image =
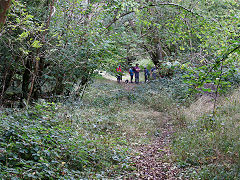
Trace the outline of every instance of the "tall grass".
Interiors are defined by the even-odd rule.
[[[216,116],[211,115],[213,104],[209,98],[201,98],[187,109],[184,113],[187,123],[186,128],[179,131],[176,135],[173,145],[173,149],[176,155],[176,159],[178,160],[179,166],[183,168],[182,174],[183,178],[198,179],[240,179],[240,142],[239,144],[240,136],[240,114],[239,116],[240,108],[240,91],[236,90],[233,94],[226,97],[222,97],[219,101]]]

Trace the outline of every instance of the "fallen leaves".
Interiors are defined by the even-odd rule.
[[[147,145],[140,145],[136,147],[136,151],[138,152],[138,156],[133,157],[132,159],[133,163],[137,169],[133,177],[128,178],[130,179],[144,179],[149,180],[156,179],[179,179],[177,175],[180,169],[174,165],[171,159],[172,153],[169,146],[171,141],[171,134],[173,133],[173,129],[172,125],[166,122],[161,130],[161,133],[159,137],[155,137],[151,143]]]

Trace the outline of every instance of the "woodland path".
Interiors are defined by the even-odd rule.
[[[174,133],[173,125],[170,118],[167,113],[165,113],[154,111],[155,116],[157,116],[159,121],[161,121],[159,128],[159,133],[155,134],[155,135],[148,144],[142,144],[134,146],[133,148],[138,155],[132,157],[132,161],[136,169],[132,176],[125,179],[143,179],[150,180],[181,179],[177,175],[181,170],[173,164],[175,163],[172,161],[172,153],[170,147],[172,134]],[[137,85],[134,83],[128,83],[120,82],[124,89],[128,91],[132,91],[137,86],[142,84]],[[113,78],[108,78],[109,80],[113,80]]]
[[[149,144],[145,145],[139,145],[134,147],[135,150],[139,155],[132,158],[132,160],[136,169],[135,175],[128,179],[145,179],[149,180],[166,179],[180,179],[176,177],[180,170],[180,169],[174,165],[171,159],[172,153],[170,149],[171,137],[174,132],[173,123],[172,125],[171,118],[165,113],[155,111],[154,113],[159,117],[158,121],[162,121],[161,125],[159,128],[159,133],[154,136],[151,140]],[[133,91],[136,84],[132,83],[124,84],[126,83],[121,83],[124,88],[129,91]]]
[[[159,116],[159,121],[162,121],[162,126],[159,127],[159,133],[154,136],[148,144],[140,145],[134,147],[135,150],[139,155],[132,158],[133,163],[136,168],[135,175],[129,179],[159,180],[172,179],[180,179],[176,176],[181,170],[173,164],[172,157],[172,153],[170,147],[172,134],[174,133],[173,125],[170,118],[165,113],[156,112]]]

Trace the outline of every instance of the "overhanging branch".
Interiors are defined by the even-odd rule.
[[[182,6],[178,4],[170,3],[159,3],[157,4],[150,4],[146,6],[138,8],[140,9],[138,10],[141,10],[152,7],[163,6],[172,6],[180,8],[196,16],[202,17],[204,18],[203,16],[197,13]],[[116,13],[114,19],[104,28],[106,29],[110,28],[113,24],[123,17],[133,13],[135,13],[135,11],[134,10],[121,14],[118,18]]]
[[[223,55],[222,59],[218,60],[217,61],[209,70],[205,76],[206,77],[202,79],[201,84],[206,80],[206,78],[210,73],[215,68],[228,58],[229,55],[233,53],[239,49],[240,49],[240,45],[238,45],[238,46],[234,48],[230,51]]]

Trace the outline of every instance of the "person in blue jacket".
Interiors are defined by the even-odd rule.
[[[130,77],[130,82],[133,83],[133,79],[134,73],[133,67],[130,67],[129,71]]]

